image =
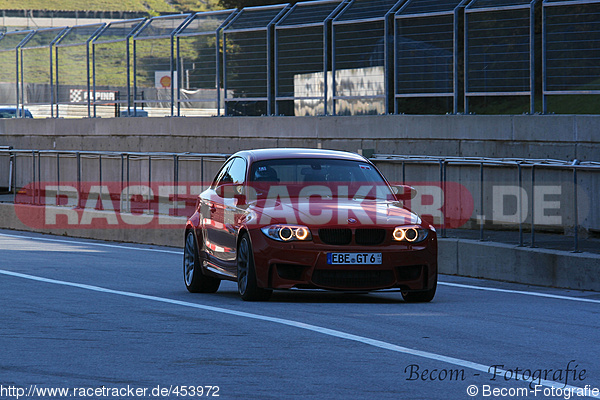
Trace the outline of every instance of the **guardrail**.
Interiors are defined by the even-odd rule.
[[[538,222],[540,214],[536,207],[540,202],[545,205],[544,195],[559,195],[568,199],[559,205],[565,217],[554,229],[562,229],[565,238],[572,235],[573,251],[579,252],[580,231],[600,231],[600,224],[593,217],[582,226],[580,213],[581,193],[588,197],[588,204],[597,204],[599,193],[593,193],[593,183],[600,172],[600,162],[587,162],[541,159],[502,159],[471,157],[445,157],[374,154],[369,158],[382,169],[392,167],[397,181],[410,184],[428,177],[430,184],[438,185],[443,196],[441,203],[441,237],[447,237],[446,216],[453,212],[447,209],[448,182],[457,182],[467,187],[473,206],[471,217],[472,226],[479,230],[479,240],[483,241],[486,224],[492,224],[494,230],[514,230],[518,226],[519,246],[525,246],[525,232],[528,228],[530,232],[529,247],[536,247],[536,231],[549,227]],[[129,196],[129,182],[145,182],[150,188],[154,182],[168,182],[176,188],[182,176],[189,177],[184,181],[206,182],[212,178],[222,163],[230,155],[218,153],[119,152],[99,151],[35,150],[14,149],[4,145],[0,150],[0,159],[8,157],[8,169],[2,174],[7,178],[7,188],[16,203],[19,188],[27,186],[32,194],[27,197],[29,204],[42,205],[42,182],[73,182],[79,192],[83,183],[90,181],[98,182],[100,188],[103,181],[119,182],[121,190]],[[505,201],[503,196],[513,197],[516,201],[515,220],[511,222],[495,220],[494,206]],[[544,185],[549,181],[539,178],[543,171],[550,174],[550,182],[556,185],[572,185],[568,194],[559,186],[559,191],[537,192],[537,184]],[[496,187],[505,188],[507,182],[513,184],[509,192],[497,192]],[[456,180],[449,180],[450,170],[455,171]],[[7,165],[0,163],[0,174]],[[564,173],[570,177],[566,183]],[[178,195],[174,192],[174,202]]]
[[[116,161],[119,165],[119,180],[122,189],[127,189],[130,182],[132,170],[131,161],[143,161],[147,163],[146,175],[144,181],[150,186],[153,182],[153,163],[162,162],[172,163],[172,175],[169,180],[176,186],[179,182],[181,161],[194,161],[199,163],[199,181],[204,184],[206,175],[205,168],[207,162],[219,162],[219,166],[229,156],[225,154],[211,153],[177,153],[155,152],[116,152],[104,151],[100,152],[90,151],[38,150],[29,150],[6,148],[0,148],[0,155],[9,156],[9,163],[8,192],[13,194],[13,202],[16,202],[19,183],[23,186],[27,183],[33,186],[30,204],[41,205],[42,160],[52,158],[54,163],[54,174],[44,169],[47,180],[51,180],[58,185],[65,180],[61,170],[65,169],[63,163],[67,160],[76,160],[75,171],[76,178],[72,181],[76,183],[79,192],[84,179],[83,160],[93,160],[97,161],[97,167],[93,168],[97,172],[96,179],[100,186],[105,180],[106,165],[107,160]],[[24,168],[31,179],[28,183],[25,174],[20,174],[21,167],[18,167],[17,160],[26,157],[29,167]],[[87,176],[93,171],[89,168]]]
[[[516,179],[520,196],[523,192],[524,185],[523,176],[523,169],[529,169],[531,186],[536,185],[536,172],[541,169],[567,171],[571,173],[573,186],[572,195],[573,245],[573,252],[579,252],[579,204],[578,193],[580,186],[578,175],[581,171],[592,171],[600,174],[600,162],[581,162],[577,160],[570,161],[546,159],[518,159],[504,158],[500,159],[477,157],[441,157],[419,156],[408,156],[381,154],[376,154],[370,159],[375,163],[389,163],[400,164],[402,169],[402,183],[406,182],[406,165],[439,165],[439,177],[444,193],[447,180],[447,167],[453,166],[479,167],[479,215],[484,216],[486,211],[485,202],[485,169],[490,168],[508,168],[516,170]],[[535,240],[536,231],[534,202],[535,190],[532,190],[530,232],[531,236],[530,247],[536,247]],[[524,223],[523,218],[518,218],[519,246],[524,247]],[[483,242],[485,225],[484,221],[480,221],[479,225],[480,235],[479,239]],[[517,215],[522,216],[523,212],[521,208],[523,202],[521,198],[518,203]],[[441,236],[446,238],[446,226],[442,224]],[[445,210],[441,209],[443,215]]]

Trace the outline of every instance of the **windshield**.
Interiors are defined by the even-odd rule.
[[[17,114],[17,109],[15,108],[0,108],[0,118],[16,118]],[[28,118],[32,118],[32,115],[29,110],[24,110],[24,113],[23,111],[19,109],[19,115]]]
[[[0,118],[15,118],[16,116],[16,111],[13,109],[0,109]]]
[[[374,199],[383,199],[387,200],[393,197],[389,186],[374,166],[366,162],[335,159],[285,159],[265,160],[254,163],[251,168],[249,178],[250,184],[256,187],[261,187],[265,185],[276,186],[286,186],[291,197],[301,196],[306,197],[313,195],[328,197],[347,196],[351,198]]]

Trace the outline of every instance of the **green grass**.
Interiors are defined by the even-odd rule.
[[[161,0],[91,0],[87,1],[75,0],[2,0],[0,3],[0,10],[42,10],[65,11],[125,11],[148,12],[149,14],[188,11],[207,11],[222,8],[218,6],[218,0],[177,0],[173,1]]]
[[[175,9],[162,0],[122,0],[118,1],[108,0],[96,0],[83,2],[79,0],[2,0],[2,9],[25,10],[43,10],[66,11],[129,11],[146,12],[150,11],[161,12],[175,11]]]

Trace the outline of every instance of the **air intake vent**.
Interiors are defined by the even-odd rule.
[[[356,244],[361,245],[378,245],[382,243],[385,239],[386,231],[383,229],[357,229],[355,234],[355,238]]]
[[[395,281],[392,270],[355,271],[351,270],[315,270],[312,277],[313,283],[319,286],[328,288],[351,289],[357,289],[370,288],[372,289],[390,287]]]
[[[347,245],[351,243],[352,237],[352,231],[349,229],[338,229],[328,228],[326,229],[319,229],[319,237],[323,243],[331,245]]]

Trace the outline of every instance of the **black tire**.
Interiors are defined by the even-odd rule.
[[[435,283],[432,289],[424,291],[410,292],[402,291],[402,296],[405,302],[412,303],[420,303],[431,302],[435,295],[437,287],[437,277]]]
[[[194,293],[216,293],[220,285],[220,280],[216,278],[204,275],[200,266],[197,243],[194,233],[190,230],[186,234],[184,249],[183,268],[184,282],[188,291]]]
[[[243,300],[248,301],[267,301],[271,296],[272,290],[260,288],[257,285],[256,274],[252,246],[248,234],[244,233],[240,239],[237,251],[237,265],[238,287],[238,292]]]

